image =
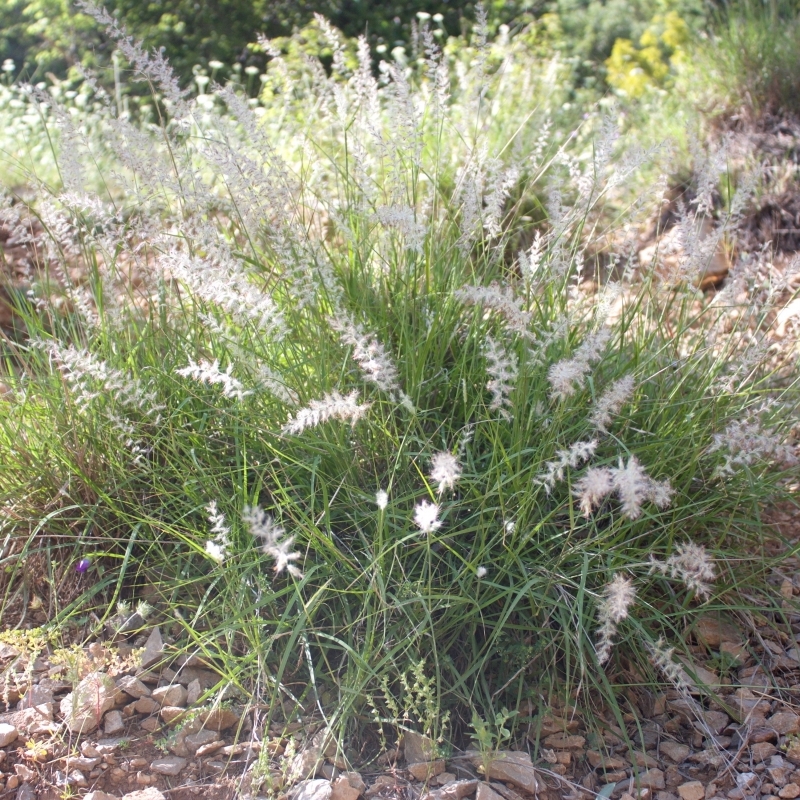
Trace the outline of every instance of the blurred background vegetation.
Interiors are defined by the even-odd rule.
[[[396,0],[390,3],[366,0],[179,0],[165,2],[133,0],[107,0],[105,7],[124,23],[130,33],[149,47],[164,49],[171,63],[187,82],[198,68],[207,68],[212,61],[222,62],[226,68],[263,65],[264,54],[255,44],[259,33],[271,38],[288,36],[307,27],[316,12],[325,16],[349,38],[367,34],[373,47],[390,49],[410,43],[419,20],[433,20],[440,37],[463,37],[475,18],[475,3],[464,0]],[[692,31],[700,30],[721,9],[698,0],[495,0],[486,4],[490,34],[507,24],[516,33],[527,26],[540,46],[547,44],[574,61],[578,79],[591,82],[613,53],[613,73],[630,62],[658,82],[664,79],[664,62]],[[30,80],[42,79],[48,73],[63,79],[79,62],[92,67],[110,63],[110,45],[91,18],[77,11],[70,0],[5,0],[0,5],[0,60],[12,60],[15,72]]]

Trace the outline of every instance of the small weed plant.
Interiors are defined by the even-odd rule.
[[[795,365],[770,348],[768,324],[785,287],[758,259],[743,262],[724,291],[707,300],[693,288],[711,252],[696,237],[704,201],[687,210],[683,250],[668,271],[640,265],[622,238],[604,278],[586,253],[607,236],[598,211],[645,160],[640,152],[613,159],[616,130],[604,122],[589,149],[568,150],[548,123],[546,99],[558,72],[547,62],[522,75],[513,41],[488,42],[480,25],[468,57],[450,58],[423,29],[417,62],[381,61],[376,75],[364,41],[353,64],[344,59],[339,34],[320,20],[333,55],[329,72],[315,61],[287,64],[272,46],[268,97],[258,109],[228,86],[193,99],[181,91],[165,60],[134,45],[101,9],[85,5],[107,24],[138,77],[153,86],[153,121],[134,122],[100,91],[88,116],[63,112],[59,98],[32,87],[24,101],[45,120],[60,178],[49,185],[27,176],[37,195],[28,203],[8,193],[3,222],[34,255],[26,290],[14,294],[14,327],[4,338],[0,446],[7,587],[38,552],[49,554],[52,625],[92,610],[109,621],[120,599],[146,597],[179,645],[224,664],[225,679],[266,703],[268,718],[318,712],[331,729],[354,734],[379,707],[379,718],[465,743],[470,724],[485,751],[508,742],[517,709],[556,692],[582,702],[600,696],[613,703],[615,676],[632,663],[654,663],[668,677],[678,672],[671,650],[703,602],[728,603],[762,546],[761,508],[796,475],[792,434],[797,408]]]

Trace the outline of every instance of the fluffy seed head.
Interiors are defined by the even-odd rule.
[[[435,453],[431,460],[430,479],[438,484],[438,493],[440,494],[446,489],[453,489],[457,481],[460,477],[462,473],[462,469],[456,457],[448,451]]]
[[[426,500],[424,500],[415,506],[414,513],[414,521],[417,527],[424,533],[431,533],[441,527],[441,522],[438,518],[440,510],[439,506]]]

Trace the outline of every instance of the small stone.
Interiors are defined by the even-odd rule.
[[[153,786],[149,788],[128,793],[123,796],[122,800],[166,800],[165,795]]]
[[[199,759],[215,753],[221,749],[225,744],[224,740],[216,740],[198,748],[195,754]]]
[[[191,754],[195,754],[200,748],[217,740],[217,736],[216,732],[208,730],[202,730],[198,732],[186,735],[183,739],[183,743]]]
[[[180,707],[185,704],[187,697],[187,689],[179,684],[171,684],[173,685],[157,688],[152,693],[152,698],[163,707],[166,706]]]
[[[36,772],[25,764],[21,763],[18,763],[14,765],[15,774],[24,782],[32,782],[36,780],[37,776]]]
[[[141,721],[139,724],[142,729],[150,733],[153,733],[159,730],[161,726],[157,718],[153,717],[149,717]]]
[[[672,741],[663,741],[660,745],[660,753],[667,756],[674,763],[679,764],[686,760],[690,753],[690,749],[688,746]]]
[[[151,693],[150,689],[140,680],[133,676],[130,675],[119,678],[116,682],[116,686],[131,697],[137,700],[142,697],[149,697]]]
[[[116,687],[112,679],[104,673],[96,672],[88,675],[79,682],[74,691],[68,694],[60,703],[60,711],[69,730],[74,733],[87,733],[97,729],[104,714],[113,707],[114,703],[113,697]]]
[[[785,757],[795,765],[800,765],[800,741],[794,740],[793,742],[791,739],[785,752]]]
[[[702,800],[705,796],[705,789],[702,783],[698,781],[692,781],[680,785],[677,789],[679,795],[682,800]]]
[[[505,799],[485,782],[480,782],[477,787],[475,800],[503,800]]]
[[[456,774],[445,771],[439,775],[434,778],[432,782],[438,784],[436,785],[444,786],[448,784],[456,782]]]
[[[408,731],[403,733],[403,746],[404,756],[407,764],[414,764],[432,761],[435,753],[435,743],[428,737],[415,732]]]
[[[16,796],[16,800],[36,800],[36,794],[32,786],[28,783],[23,783],[18,788]]]
[[[73,770],[68,777],[68,784],[77,786],[81,788],[85,788],[88,784],[87,780],[81,771],[77,770]]]
[[[154,627],[146,642],[144,651],[141,656],[141,668],[146,669],[163,659],[163,641],[159,627]]]
[[[407,770],[416,780],[424,782],[444,772],[446,768],[446,764],[444,760],[439,759],[434,761],[407,764]]]
[[[184,769],[187,763],[186,759],[175,756],[167,756],[153,761],[150,766],[153,771],[163,775],[176,776]]]
[[[198,703],[203,691],[199,680],[196,679],[191,681],[186,688],[187,690],[186,704],[190,707]]]
[[[22,710],[28,708],[34,708],[37,706],[54,702],[53,692],[49,689],[45,688],[40,685],[35,685],[30,688],[20,700],[17,705],[17,710]]]
[[[20,782],[17,775],[8,775],[6,782],[6,789],[10,790],[14,789],[18,787]]]
[[[240,715],[227,708],[218,708],[200,715],[199,718],[207,729],[218,731],[224,730],[237,724],[240,720]]]
[[[19,733],[15,726],[5,723],[0,723],[0,748],[3,748],[11,744],[18,739]]]
[[[106,792],[98,790],[90,792],[84,796],[83,800],[120,800],[119,796],[106,793]]]
[[[793,800],[799,796],[800,796],[800,786],[796,783],[792,782],[787,784],[778,792],[778,796],[784,800]]]
[[[361,795],[366,791],[366,785],[362,777],[358,772],[353,771],[349,771],[343,773],[352,787],[358,790]]]
[[[722,642],[719,647],[720,653],[724,653],[731,657],[737,665],[740,665],[746,661],[748,656],[748,651],[746,645],[734,642]]]
[[[754,786],[758,780],[758,775],[752,772],[744,772],[736,775],[736,780],[737,788],[741,790],[747,790]]]
[[[786,735],[800,732],[800,716],[790,712],[777,712],[767,719],[767,724],[780,735]]]
[[[497,751],[492,756],[488,764],[486,778],[512,783],[517,786],[532,794],[536,794],[539,788],[531,758],[527,752],[509,751]],[[477,767],[484,767],[484,755],[475,751],[467,751],[472,763]]]
[[[718,649],[723,642],[740,642],[744,639],[737,625],[726,615],[716,612],[707,612],[702,614],[697,618],[694,631],[698,641],[711,649]]]
[[[341,775],[334,780],[331,786],[331,791],[330,800],[357,800],[361,793],[357,788],[353,788],[345,775]]]
[[[770,703],[762,697],[756,696],[750,689],[742,687],[736,690],[734,694],[734,704],[740,711],[744,715],[762,715],[770,712]]]
[[[289,793],[290,800],[330,800],[332,796],[332,787],[329,781],[322,779],[315,779],[301,781],[292,788]]]
[[[638,777],[638,781],[643,788],[656,789],[658,790],[665,789],[666,784],[665,783],[664,773],[658,768],[652,768],[643,773],[640,773]]]
[[[83,756],[77,757],[70,757],[66,759],[66,768],[70,770],[75,769],[85,772],[92,770],[100,762],[100,758],[90,758]]]
[[[177,721],[186,714],[186,709],[180,707],[166,706],[161,709],[160,714],[165,723],[169,725]]]
[[[104,718],[104,730],[107,736],[112,736],[123,732],[124,728],[124,720],[121,712],[117,710],[113,710],[108,712],[107,712]]]
[[[134,703],[134,708],[137,713],[145,715],[150,715],[160,710],[160,704],[150,697],[143,696]]]
[[[554,734],[545,738],[544,743],[545,747],[556,750],[576,750],[583,749],[585,745],[585,737],[577,735],[572,735]]]
[[[628,751],[628,759],[637,766],[648,769],[658,767],[658,761],[654,758],[646,753],[639,751]]]
[[[476,792],[478,785],[478,781],[473,779],[467,779],[465,780],[459,780],[448,784],[440,790],[440,795],[443,800],[462,800]]]
[[[702,712],[706,724],[714,733],[719,734],[730,724],[730,719],[727,714],[719,711],[711,710]]]
[[[777,753],[777,749],[775,745],[770,742],[761,742],[751,745],[750,752],[752,759],[757,763],[767,761],[769,758]]]

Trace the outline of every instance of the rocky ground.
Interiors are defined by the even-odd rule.
[[[0,797],[23,800],[83,797],[93,800],[172,800],[283,797],[287,800],[466,800],[588,800],[597,796],[614,800],[702,800],[717,797],[733,800],[792,800],[800,795],[800,558],[787,555],[771,581],[784,598],[784,608],[771,618],[706,611],[687,632],[690,657],[684,663],[687,689],[655,693],[645,688],[627,691],[630,713],[623,715],[624,731],[612,714],[585,719],[573,708],[555,706],[533,714],[525,736],[510,749],[497,752],[456,751],[444,756],[421,734],[406,733],[396,747],[365,764],[346,760],[315,714],[265,728],[260,708],[236,692],[220,703],[218,666],[195,656],[178,655],[159,626],[144,627],[112,644],[97,641],[59,651],[31,641],[24,632],[2,634],[0,648],[0,687],[7,712],[0,715]],[[781,527],[796,530],[799,521],[787,510]]]

